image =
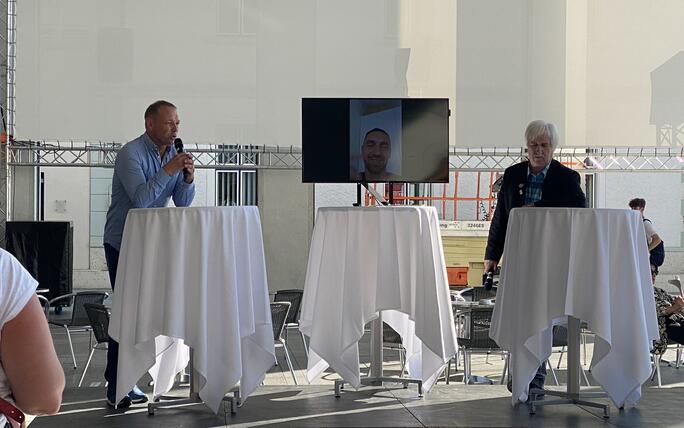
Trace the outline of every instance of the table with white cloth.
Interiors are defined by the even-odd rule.
[[[310,382],[330,367],[355,388],[360,386],[358,341],[362,337],[365,324],[380,317],[400,334],[406,353],[406,363],[409,376],[422,381],[423,388],[429,391],[449,359],[455,355],[457,347],[442,245],[437,214],[435,207],[415,206],[395,206],[391,207],[341,207],[319,208],[316,219],[309,255],[299,329],[310,338],[307,378]]]
[[[193,369],[198,375],[199,397],[216,413],[226,393],[237,385],[243,400],[263,381],[266,372],[274,365],[275,357],[260,218],[257,206],[240,207],[206,207],[131,209],[126,220],[118,266],[109,334],[119,345],[116,400],[122,399],[148,369],[154,381],[154,396],[158,397],[172,388],[175,376],[185,368],[189,359],[188,345],[193,351]]]
[[[550,357],[553,325],[570,321],[579,332],[579,320],[584,320],[595,335],[594,350],[591,364],[593,377],[617,407],[640,400],[642,383],[647,380],[651,372],[650,351],[653,340],[658,338],[658,331],[646,240],[642,219],[638,211],[615,209],[553,208],[525,208],[511,209],[505,241],[504,260],[490,332],[490,336],[503,348],[511,352],[510,370],[513,377],[513,403],[527,401],[528,386],[542,362]],[[579,392],[578,367],[568,362],[569,381]],[[579,367],[579,349],[572,349],[575,356]]]

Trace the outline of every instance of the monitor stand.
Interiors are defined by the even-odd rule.
[[[398,383],[402,384],[404,389],[408,388],[408,384],[416,384],[418,389],[418,397],[423,397],[422,379],[399,377],[392,377],[384,376],[383,369],[383,331],[382,310],[379,310],[377,318],[371,321],[371,346],[370,350],[371,358],[370,370],[367,376],[361,378],[359,383],[363,386],[380,386],[385,382]],[[345,380],[341,379],[334,380],[335,397],[339,398],[344,387]]]
[[[362,192],[361,190],[362,186],[365,187],[368,192],[375,198],[378,205],[391,205],[392,199],[392,193],[390,192],[390,202],[387,201],[381,194],[371,187],[369,186],[367,182],[357,183],[357,202],[352,205],[358,207],[362,206]],[[393,185],[389,182],[390,190],[392,190],[391,186]]]

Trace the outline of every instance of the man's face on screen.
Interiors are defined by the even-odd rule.
[[[366,172],[374,174],[379,174],[384,172],[391,153],[391,147],[389,137],[388,135],[381,131],[373,131],[366,136],[362,145],[362,155]]]

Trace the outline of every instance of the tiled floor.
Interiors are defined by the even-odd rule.
[[[76,387],[87,357],[88,340],[86,334],[75,334],[75,347],[79,369],[73,370],[65,334],[53,329],[53,336],[68,380],[60,414],[48,417],[37,417],[31,427],[154,427],[341,426],[498,426],[502,427],[533,426],[583,426],[684,426],[680,411],[684,388],[684,370],[662,364],[663,388],[659,390],[652,381],[645,384],[643,398],[638,406],[620,412],[611,405],[611,419],[603,420],[600,410],[575,406],[553,406],[539,409],[536,415],[530,417],[525,406],[511,407],[510,395],[503,385],[498,384],[503,366],[500,356],[493,354],[488,357],[479,355],[473,357],[473,374],[491,377],[495,385],[463,385],[461,370],[453,375],[449,386],[442,380],[424,398],[418,398],[415,385],[403,390],[400,385],[386,384],[382,387],[366,387],[358,391],[346,390],[339,399],[333,396],[332,380],[338,376],[327,372],[310,386],[305,380],[306,359],[299,334],[291,334],[289,344],[299,385],[295,385],[286,367],[282,351],[278,351],[279,365],[269,372],[263,385],[245,403],[234,416],[222,407],[217,415],[201,404],[157,411],[155,416],[148,416],[146,405],[136,405],[124,411],[115,411],[107,408],[104,399],[105,391],[102,373],[104,369],[105,353],[97,350],[81,389]],[[397,352],[387,351],[385,355],[387,373],[398,374],[399,369]],[[360,343],[361,361],[368,362],[368,335]],[[172,392],[178,395],[187,394],[187,387],[180,386]],[[147,375],[139,384],[144,390],[149,391]],[[565,373],[562,364],[558,379],[562,381]],[[552,365],[557,363],[559,354],[552,355]],[[665,359],[675,359],[673,350]],[[549,373],[547,385],[554,381]]]

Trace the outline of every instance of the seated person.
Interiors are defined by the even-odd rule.
[[[14,404],[19,410],[32,415],[57,413],[60,407],[65,381],[64,372],[56,354],[46,318],[35,292],[38,284],[16,259],[10,253],[0,249],[0,345],[0,398]],[[0,426],[4,427],[7,421],[4,415],[0,414]],[[20,426],[13,421],[9,420],[12,427]]]
[[[401,177],[391,172],[387,171],[387,164],[391,156],[391,141],[388,133],[380,128],[374,128],[366,133],[361,148],[362,156],[364,164],[364,171],[358,172],[354,170],[350,171],[350,178],[355,181],[368,182],[392,182],[401,181]]]
[[[660,288],[654,287],[654,294],[656,306],[656,312],[658,317],[658,321],[660,340],[654,343],[653,353],[657,354],[661,354],[665,352],[668,342],[675,342],[680,344],[684,344],[684,300],[681,296],[674,296],[669,294]],[[658,273],[658,268],[651,264],[651,273],[654,286]]]

